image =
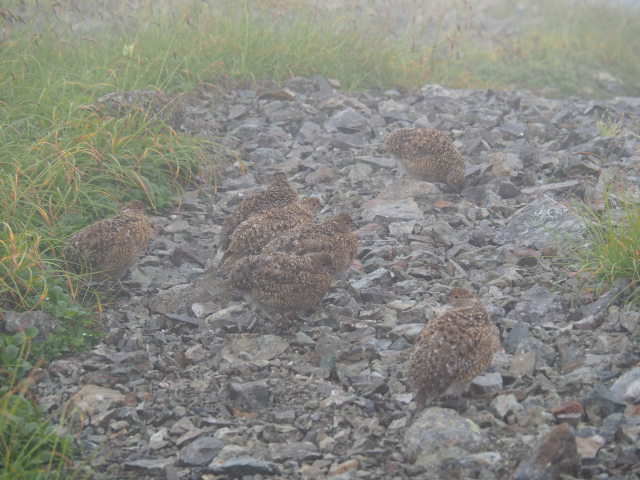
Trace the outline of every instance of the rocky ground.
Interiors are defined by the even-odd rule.
[[[93,350],[78,357],[55,360],[42,371],[36,392],[49,414],[66,414],[78,432],[78,442],[96,472],[92,478],[243,479],[287,478],[376,479],[431,478],[586,478],[609,479],[636,478],[640,475],[640,376],[639,357],[640,313],[614,299],[616,290],[595,299],[583,293],[558,257],[557,236],[563,234],[582,242],[585,234],[570,201],[576,197],[601,207],[605,182],[617,173],[634,193],[640,186],[640,98],[619,98],[606,102],[548,100],[518,91],[452,90],[430,85],[415,93],[371,91],[348,94],[326,78],[297,78],[283,85],[249,89],[237,87],[197,93],[190,102],[182,127],[193,134],[219,138],[242,162],[227,162],[216,193],[208,186],[187,193],[171,215],[152,217],[160,232],[148,252],[123,280],[127,291],[105,313],[106,338]],[[222,221],[243,195],[265,183],[274,171],[284,171],[301,193],[321,201],[321,218],[346,210],[356,220],[361,247],[352,269],[336,282],[320,306],[287,326],[251,306],[223,281],[215,261]],[[420,327],[437,313],[442,295],[453,284],[475,289],[500,330],[503,348],[485,374],[475,379],[462,399],[446,399],[417,412],[407,385],[404,365]],[[460,195],[444,193],[439,185],[408,178],[382,148],[387,132],[408,125],[434,127],[451,134],[467,161],[467,185]],[[615,136],[601,136],[601,117],[620,122]]]

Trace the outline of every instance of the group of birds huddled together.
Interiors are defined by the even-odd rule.
[[[355,225],[350,215],[344,211],[322,221],[317,218],[318,200],[312,197],[302,197],[288,181],[285,173],[274,173],[268,186],[262,190],[251,193],[239,203],[223,224],[220,237],[221,269],[234,287],[248,292],[253,300],[268,310],[288,312],[314,307],[324,298],[334,280],[348,270],[358,251],[358,240],[353,231]],[[427,323],[423,328],[408,360],[407,374],[416,404],[420,407],[446,393],[459,393],[466,383],[488,367],[499,344],[497,332],[486,311],[474,293],[461,287],[453,287],[446,300],[453,308]],[[156,230],[145,213],[144,204],[138,200],[124,204],[118,216],[100,221],[76,233],[66,241],[64,252],[68,267],[79,273],[86,273],[94,280],[116,284],[127,270],[146,250]],[[465,161],[446,133],[430,128],[400,128],[387,137],[385,146],[410,173],[426,179],[445,183],[457,193],[464,187]]]
[[[311,197],[301,198],[295,188],[288,182],[285,174],[280,172],[273,175],[272,181],[266,189],[252,193],[242,201],[224,223],[221,234],[220,246],[224,251],[220,267],[236,288],[250,291],[251,298],[264,307],[278,311],[292,311],[314,306],[325,296],[333,280],[349,268],[358,250],[358,239],[351,231],[354,222],[348,213],[342,212],[322,222],[317,222],[316,213],[319,203],[317,199]]]

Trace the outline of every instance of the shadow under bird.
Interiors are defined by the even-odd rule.
[[[66,240],[64,247],[64,255],[68,266],[75,272],[81,274],[88,274],[93,282],[106,284],[118,282],[134,262],[146,251],[153,236],[157,233],[155,228],[145,213],[145,206],[141,201],[135,200],[124,205],[117,216],[99,221],[79,231]]]
[[[431,128],[411,128],[398,129],[387,136],[385,143],[386,149],[398,159],[402,166],[413,175],[426,180],[446,183],[450,189],[459,193],[465,185],[465,161],[449,136],[438,130]]]
[[[423,408],[427,402],[434,400],[445,394],[460,395],[467,383],[481,373],[491,364],[493,356],[500,343],[495,326],[473,292],[460,287],[454,287],[448,294],[447,303],[456,307],[429,321],[422,330],[408,360],[408,379],[418,408]]]
[[[283,207],[292,203],[298,199],[298,191],[288,182],[285,174],[279,171],[273,175],[271,183],[263,190],[251,193],[239,203],[232,214],[227,218],[223,224],[220,236],[220,249],[225,250],[228,248],[231,241],[231,236],[239,225],[252,216],[274,208]]]

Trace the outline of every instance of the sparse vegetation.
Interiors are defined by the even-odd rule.
[[[73,439],[69,436],[58,433],[49,420],[45,418],[39,408],[27,393],[32,380],[29,375],[33,365],[27,360],[32,339],[39,333],[35,327],[30,327],[25,333],[12,336],[4,336],[0,337],[0,428],[0,479],[5,480],[47,479],[67,477],[78,478],[72,472]]]
[[[596,123],[598,129],[603,137],[610,137],[615,136],[621,133],[624,129],[624,125],[623,118],[615,118],[610,111],[606,111]]]
[[[585,280],[587,286],[599,294],[612,287],[617,280],[623,279],[629,283],[622,293],[632,304],[640,301],[640,205],[630,193],[618,184],[611,183],[605,193],[603,207],[596,208],[584,203],[578,203],[577,206],[580,217],[587,229],[586,244],[569,244],[570,257],[578,274]]]

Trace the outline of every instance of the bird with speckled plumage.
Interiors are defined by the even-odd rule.
[[[160,90],[152,89],[140,89],[138,90],[130,90],[122,92],[113,92],[102,96],[90,108],[102,115],[120,118],[130,115],[139,113],[144,115],[155,121],[165,122],[175,129],[179,128],[183,120],[185,109],[183,102],[178,96],[169,96]]]
[[[408,360],[408,380],[418,408],[424,407],[427,402],[434,400],[446,393],[460,394],[468,382],[481,373],[490,365],[495,351],[499,345],[499,339],[494,325],[475,294],[461,287],[454,287],[448,294],[446,302],[455,307],[427,323],[422,330]]]
[[[67,264],[71,270],[81,274],[89,274],[92,281],[101,284],[109,284],[117,282],[126,272],[129,268],[147,249],[151,239],[156,234],[156,229],[150,221],[145,212],[145,206],[141,201],[135,200],[124,205],[117,216],[99,221],[77,232],[65,241],[64,254]]]
[[[316,212],[319,205],[318,199],[307,197],[279,208],[274,208],[252,215],[240,224],[234,231],[230,238],[228,247],[222,257],[221,267],[227,274],[234,268],[233,263],[244,256],[258,254],[267,243],[281,233],[303,224],[315,222]]]
[[[321,223],[311,223],[303,224],[282,233],[272,240],[264,247],[263,252],[282,252],[297,255],[302,255],[314,252],[323,252],[329,254],[331,258],[331,263],[329,271],[334,277],[338,276],[350,266],[358,250],[358,240],[352,229],[355,225],[350,215],[344,211]]]
[[[464,159],[448,135],[438,130],[431,128],[401,128],[388,135],[385,142],[386,149],[397,158],[402,165],[413,175],[427,180],[446,183],[450,189],[459,193],[465,185],[465,163]]]
[[[332,275],[328,272],[333,262],[331,256],[324,252],[314,252],[301,255],[293,255],[281,252],[267,252],[243,257],[234,263],[234,267],[229,276],[232,285],[239,289],[248,290],[253,301],[263,307],[280,312],[290,312],[313,307],[319,303],[329,290],[332,280]]]
[[[265,189],[251,193],[239,203],[232,214],[227,218],[223,224],[220,236],[220,248],[225,251],[229,246],[231,238],[237,227],[250,217],[268,210],[276,208],[281,208],[294,202],[298,199],[298,191],[288,182],[285,174],[281,172],[277,172],[273,176],[270,184]]]

